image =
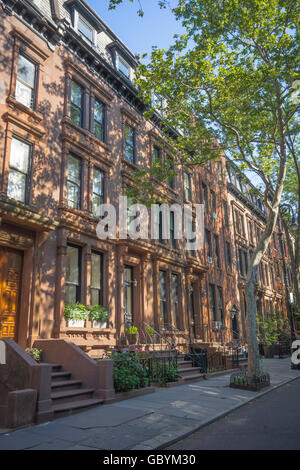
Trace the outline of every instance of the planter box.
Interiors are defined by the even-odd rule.
[[[180,378],[178,381],[163,383],[152,383],[152,385],[158,388],[171,388],[175,386],[183,385],[184,381],[183,382]]]
[[[100,329],[103,328],[101,329],[107,328],[107,322],[95,321],[93,321],[92,324],[92,328],[96,329]]]
[[[85,326],[85,320],[70,320],[72,319],[68,320],[68,327],[84,328]]]

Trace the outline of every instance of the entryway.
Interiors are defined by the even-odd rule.
[[[21,284],[22,265],[23,259],[23,253],[19,251],[3,247],[0,247],[0,338],[9,338],[16,339],[18,322],[19,304]]]

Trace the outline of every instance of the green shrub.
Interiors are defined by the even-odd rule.
[[[64,310],[64,316],[66,320],[86,320],[88,317],[88,311],[86,306],[77,302],[78,303],[67,303]]]
[[[89,310],[89,315],[90,321],[101,322],[107,322],[109,317],[108,309],[101,305],[97,305],[95,306],[91,306]]]
[[[143,388],[147,385],[148,375],[148,369],[138,362],[134,352],[128,352],[127,351],[120,353],[115,353],[111,354],[110,359],[114,360],[114,386],[116,392],[126,392],[135,389]]]
[[[131,326],[128,328],[126,328],[126,334],[137,334],[138,332],[138,331],[137,327],[136,327],[132,325],[133,326]]]
[[[162,361],[154,361],[153,366],[152,375],[153,373],[152,381],[161,384],[177,381],[178,377],[178,366],[175,361],[173,361],[169,363],[165,363]]]

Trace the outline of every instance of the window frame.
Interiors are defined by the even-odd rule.
[[[33,148],[33,144],[25,140],[20,137],[13,134],[12,136],[10,148],[9,167],[8,177],[7,192],[7,196],[25,205],[28,205],[30,200],[31,181],[32,173],[32,164]],[[17,140],[28,146],[28,169],[27,173],[22,172],[17,168],[11,166],[12,144],[13,140]],[[11,168],[15,172],[25,175],[25,184],[24,197],[24,201],[19,200],[12,197],[8,194],[9,176]]]
[[[99,219],[100,218],[101,218],[100,214],[98,217],[94,212],[93,207],[93,205],[95,197],[99,197],[100,199],[100,205],[103,204],[104,204],[105,198],[105,174],[103,171],[103,170],[96,166],[93,166],[92,185],[92,211],[94,217]],[[101,187],[102,191],[101,194],[99,194],[94,191],[94,182],[95,172],[97,172],[101,173],[102,177]]]
[[[136,144],[136,131],[134,127],[130,124],[127,122],[125,122],[124,129],[124,156],[126,161],[134,165],[136,164],[136,148],[135,150]],[[127,158],[127,150],[128,142],[126,136],[126,128],[130,128],[132,131],[132,162],[131,160]]]
[[[38,75],[39,67],[39,63],[38,63],[30,58],[27,54],[22,51],[19,51],[16,67],[16,79],[14,96],[17,102],[21,104],[29,109],[35,110],[36,108],[37,101]],[[32,87],[22,79],[18,78],[18,68],[20,55],[24,58],[34,66],[34,82],[33,87]],[[16,95],[17,95],[17,84],[18,82],[32,90],[31,99],[31,105],[29,106],[22,101],[19,100]]]
[[[82,158],[70,152],[68,155],[67,176],[66,186],[67,192],[67,199],[66,197],[68,207],[72,208],[73,209],[81,210],[82,206],[82,167],[83,165]],[[79,200],[77,206],[75,207],[69,204],[68,190],[69,186],[69,182],[72,184],[77,185],[77,182],[70,180],[69,175],[69,161],[70,157],[71,157],[78,160],[79,162]]]
[[[70,119],[73,125],[83,128],[84,124],[84,86],[76,80],[72,79],[71,77],[70,84]],[[72,101],[72,83],[76,84],[81,90],[81,103],[80,107]],[[80,124],[76,123],[72,118],[72,108],[76,108],[75,109],[80,111]]]
[[[81,302],[81,298],[82,292],[81,293],[82,281],[82,271],[81,273],[82,265],[82,247],[77,245],[70,242],[67,243],[67,248],[70,247],[74,248],[78,250],[78,284],[68,281],[67,280],[67,275],[65,284],[67,288],[68,284],[70,286],[76,286],[76,298],[75,302]],[[65,302],[66,300],[66,292],[65,294]],[[66,251],[66,253],[66,258],[68,255]]]
[[[104,254],[95,250],[92,250],[91,255],[91,271],[90,292],[90,305],[92,305],[92,290],[97,290],[98,292],[98,297],[99,303],[94,305],[103,305],[103,297],[104,285],[103,281],[104,265]],[[100,257],[100,288],[97,288],[93,286],[93,267],[92,258],[93,254]]]

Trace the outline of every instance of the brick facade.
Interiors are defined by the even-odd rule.
[[[239,267],[239,249],[248,252],[255,243],[250,240],[248,220],[261,229],[265,221],[263,211],[248,200],[235,185],[227,182],[225,157],[191,173],[191,198],[193,203],[203,203],[206,193],[207,203],[205,225],[211,245],[211,256],[207,257],[207,247],[193,256],[184,250],[182,242],[177,240],[176,247],[153,240],[98,240],[96,233],[98,219],[93,212],[93,183],[96,172],[101,172],[103,180],[103,202],[117,205],[119,196],[132,181],[135,169],[150,163],[155,145],[159,145],[161,154],[167,154],[168,148],[155,125],[142,117],[144,108],[125,72],[131,74],[136,64],[136,58],[84,1],[62,0],[18,1],[2,0],[0,4],[0,133],[0,210],[1,214],[0,237],[0,256],[11,259],[11,253],[19,253],[22,258],[22,275],[17,299],[8,298],[10,307],[4,306],[4,297],[12,295],[8,288],[1,291],[3,312],[12,309],[7,322],[15,322],[14,337],[23,348],[40,338],[61,338],[70,340],[96,357],[103,348],[124,342],[125,276],[132,276],[132,282],[126,283],[133,297],[132,322],[142,330],[147,323],[158,330],[162,327],[161,301],[165,308],[164,328],[176,328],[183,344],[190,339],[204,343],[229,342],[234,334],[245,335],[244,276]],[[69,327],[64,318],[64,306],[67,295],[76,295],[76,300],[90,306],[93,287],[93,264],[98,255],[102,265],[99,294],[110,315],[108,328],[95,329],[89,320],[81,327]],[[284,310],[282,274],[271,280],[271,265],[274,273],[281,256],[279,251],[273,247],[263,259],[270,276],[268,282],[261,277],[256,291],[263,313],[277,307]],[[30,150],[28,168],[21,173],[15,171],[15,177],[26,180],[26,198],[18,201],[12,195],[10,181],[15,170],[12,161],[12,149],[21,142]],[[18,86],[26,94],[30,88],[18,67],[20,54],[35,67],[34,87],[31,105],[22,104],[18,98]],[[169,202],[183,204],[185,197],[183,172],[178,172],[172,189],[167,183],[158,183],[158,190]],[[134,134],[134,162],[126,159],[125,126],[130,126]],[[76,281],[67,279],[70,246],[78,258]],[[101,138],[95,134],[96,106],[100,103],[104,114]],[[236,210],[243,216],[245,229],[243,234],[237,233]],[[80,174],[70,176],[70,155],[74,157]],[[72,102],[73,82],[80,92],[80,101]],[[165,278],[164,299],[160,299],[159,278]],[[76,203],[70,205],[70,186]],[[10,336],[3,328],[0,336]],[[176,302],[172,285],[176,285]],[[226,324],[227,330],[219,329]]]

